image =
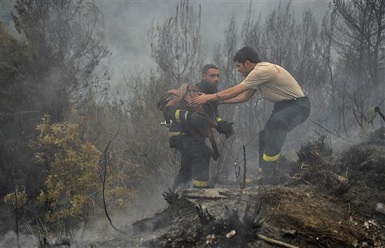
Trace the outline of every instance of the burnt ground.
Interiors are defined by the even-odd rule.
[[[262,185],[256,180],[250,180],[242,188],[243,183],[221,181],[217,183],[214,189],[195,189],[178,192],[164,192],[163,196],[168,206],[153,216],[141,219],[125,230],[131,235],[119,234],[112,238],[93,242],[89,247],[228,247],[332,247],[385,247],[385,210],[383,204],[385,204],[385,129],[381,128],[369,135],[365,142],[351,147],[335,156],[325,136],[302,146],[298,153],[298,160],[285,165],[289,175],[269,184]]]

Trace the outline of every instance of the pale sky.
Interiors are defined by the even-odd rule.
[[[161,22],[175,15],[175,9],[180,0],[94,0],[104,14],[106,29],[106,38],[113,55],[112,59],[115,75],[113,78],[117,84],[123,72],[129,77],[130,72],[143,70],[148,64],[155,66],[150,56],[150,49],[148,37],[147,35],[152,21]],[[237,22],[238,27],[240,29],[250,2],[249,0],[191,0],[190,3],[196,11],[200,3],[202,8],[202,26],[201,30],[203,46],[210,54],[216,44],[222,44],[224,39],[224,31],[228,24],[233,14]],[[300,15],[304,9],[311,8],[317,18],[322,18],[327,8],[329,0],[292,0],[293,9],[298,9]],[[267,13],[281,1],[279,0],[254,0],[253,5],[257,12],[263,15]],[[281,3],[285,3],[289,0],[282,0]]]
[[[112,52],[111,62],[114,69],[114,74],[112,80],[114,84],[118,84],[122,79],[122,72],[129,76],[136,71],[141,71],[149,66],[156,66],[152,60],[148,36],[152,21],[156,22],[161,22],[175,15],[176,5],[181,1],[177,0],[93,0],[104,14],[106,39],[108,47]],[[190,4],[196,11],[200,3],[202,10],[202,19],[201,35],[203,48],[210,54],[216,44],[222,44],[224,39],[224,30],[228,25],[231,17],[234,15],[239,29],[240,29],[251,0],[190,0]],[[292,6],[300,18],[303,10],[310,8],[313,12],[315,17],[321,19],[326,12],[329,0],[292,0]],[[259,16],[259,12],[264,16],[281,1],[284,5],[290,0],[253,0],[253,6]],[[14,0],[0,0],[1,14],[4,16],[3,10],[12,8]]]

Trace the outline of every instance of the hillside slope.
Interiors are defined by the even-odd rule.
[[[298,161],[286,165],[290,170],[290,175],[273,184],[260,185],[257,180],[249,182],[242,188],[239,184],[232,182],[218,182],[215,189],[192,189],[179,192],[164,192],[164,199],[169,203],[167,207],[153,216],[139,220],[126,230],[132,235],[117,234],[114,238],[92,242],[91,247],[241,247],[385,247],[385,210],[383,205],[385,201],[385,129],[380,129],[369,136],[365,142],[351,147],[338,155],[334,155],[324,136],[303,146],[298,153]]]

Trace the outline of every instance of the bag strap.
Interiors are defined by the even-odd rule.
[[[208,136],[211,144],[211,146],[213,151],[211,155],[214,160],[216,161],[219,157],[220,156],[219,152],[215,139],[214,134],[212,129],[210,127],[209,132]]]

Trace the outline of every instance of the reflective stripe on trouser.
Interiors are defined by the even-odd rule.
[[[168,131],[168,136],[170,137],[181,136],[179,135],[184,135],[187,133],[176,131],[170,131],[169,133]]]
[[[176,148],[181,154],[181,167],[175,180],[173,188],[175,188],[182,184],[186,184],[191,180],[199,182],[208,182],[209,178],[209,164],[211,156],[211,150],[205,142],[197,140],[196,138],[190,135],[183,135],[177,138],[181,141],[177,142]]]
[[[208,186],[208,181],[201,181],[192,179],[194,180],[192,180],[193,186],[197,187],[201,187],[203,188]]]
[[[279,154],[272,156],[268,156],[267,154],[263,153],[262,157],[263,161],[269,162],[273,162],[277,161],[280,157],[280,154]]]
[[[264,159],[264,154],[266,158],[274,157],[278,155],[278,158],[286,138],[288,132],[292,130],[307,119],[310,113],[310,103],[307,97],[305,98],[300,98],[296,100],[286,101],[275,103],[274,108],[271,114],[269,119],[266,124],[264,129],[259,133],[259,156],[260,164]]]
[[[277,169],[277,161],[279,160],[280,156],[280,154],[275,155],[273,156],[269,156],[264,153],[263,152],[262,159],[261,161],[260,159],[259,167],[262,171],[262,175],[265,177],[270,177],[274,176],[275,172]]]

